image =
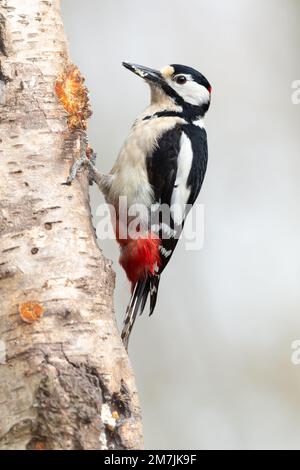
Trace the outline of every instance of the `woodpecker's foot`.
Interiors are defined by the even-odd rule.
[[[95,153],[91,150],[91,152],[89,153],[87,153],[87,158],[86,165],[88,166],[89,174],[89,184],[92,185],[95,181],[97,184],[96,178],[95,176],[98,170],[96,168],[95,163],[96,165],[97,154]]]
[[[98,170],[95,165],[96,158],[96,154],[93,153],[90,158],[86,161],[87,166],[88,164],[89,172],[89,180],[90,184],[96,183],[100,190],[105,194],[106,192],[106,188],[108,187],[110,179],[110,175],[105,175]]]
[[[86,155],[84,155],[74,162],[70,170],[69,176],[68,177],[65,183],[62,184],[70,186],[72,183],[76,178],[79,171],[80,170],[85,166],[86,162],[88,159]]]
[[[70,173],[67,179],[67,181],[62,184],[70,186],[76,178],[79,171],[83,168],[88,168],[89,176],[89,184],[91,185],[95,182],[99,188],[105,195],[108,187],[110,187],[111,175],[104,175],[97,169],[95,165],[97,154],[93,152],[91,148],[87,146],[86,154],[82,156],[77,160],[73,164],[70,170]]]
[[[89,146],[88,146],[86,150],[86,154],[81,156],[79,159],[74,162],[70,170],[70,172],[66,182],[62,184],[67,185],[71,185],[72,183],[76,178],[79,171],[84,167],[88,167],[89,171],[89,182],[92,186],[94,180],[93,173],[93,169],[95,165],[97,155],[93,151]]]

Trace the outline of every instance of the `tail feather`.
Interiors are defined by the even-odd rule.
[[[150,292],[151,280],[150,276],[148,276],[147,280],[147,284],[145,286],[144,293],[143,291],[143,296],[140,309],[140,314],[141,316],[145,308],[149,293]]]
[[[149,294],[150,292],[150,316],[153,312],[156,304],[160,275],[154,276],[149,276],[139,281],[135,284],[129,304],[127,308],[121,336],[126,350],[128,349],[129,338],[136,319],[139,313],[141,315],[144,311]]]
[[[150,311],[149,315],[150,317],[153,313],[156,305],[157,299],[158,290],[160,279],[160,275],[158,275],[150,278]]]
[[[139,281],[135,284],[129,304],[127,308],[126,314],[121,335],[126,350],[128,350],[128,344],[130,335],[137,316],[140,310],[142,311],[145,306],[149,291],[149,286],[146,278]]]

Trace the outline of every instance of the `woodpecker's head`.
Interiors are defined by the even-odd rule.
[[[166,97],[174,102],[177,106],[181,107],[183,112],[193,118],[204,116],[209,108],[211,99],[211,86],[207,79],[199,72],[193,68],[182,65],[176,64],[169,65],[163,68],[159,71],[135,64],[123,62],[124,67],[125,67],[141,77],[149,84],[152,90],[152,102],[164,101]]]

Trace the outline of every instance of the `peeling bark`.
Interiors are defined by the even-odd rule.
[[[0,449],[140,449],[142,445],[141,417],[132,369],[118,333],[113,311],[114,275],[109,261],[104,258],[97,245],[90,212],[87,175],[82,173],[71,187],[62,184],[67,178],[70,166],[83,150],[84,135],[68,130],[66,113],[56,97],[54,88],[56,80],[69,62],[58,0],[0,0],[0,339],[5,350],[5,358],[0,363]],[[44,307],[44,316],[32,323],[25,323],[20,316],[18,308],[24,302],[36,302]]]

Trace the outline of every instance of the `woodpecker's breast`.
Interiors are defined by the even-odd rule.
[[[149,207],[153,201],[153,190],[149,182],[146,161],[147,157],[151,156],[158,143],[158,141],[163,134],[174,127],[179,123],[184,123],[184,119],[177,117],[165,117],[161,118],[154,118],[146,121],[140,120],[136,122],[122,148],[115,164],[111,172],[113,177],[110,189],[107,196],[108,203],[117,204],[120,196],[126,196],[128,207],[134,204],[143,204]]]

